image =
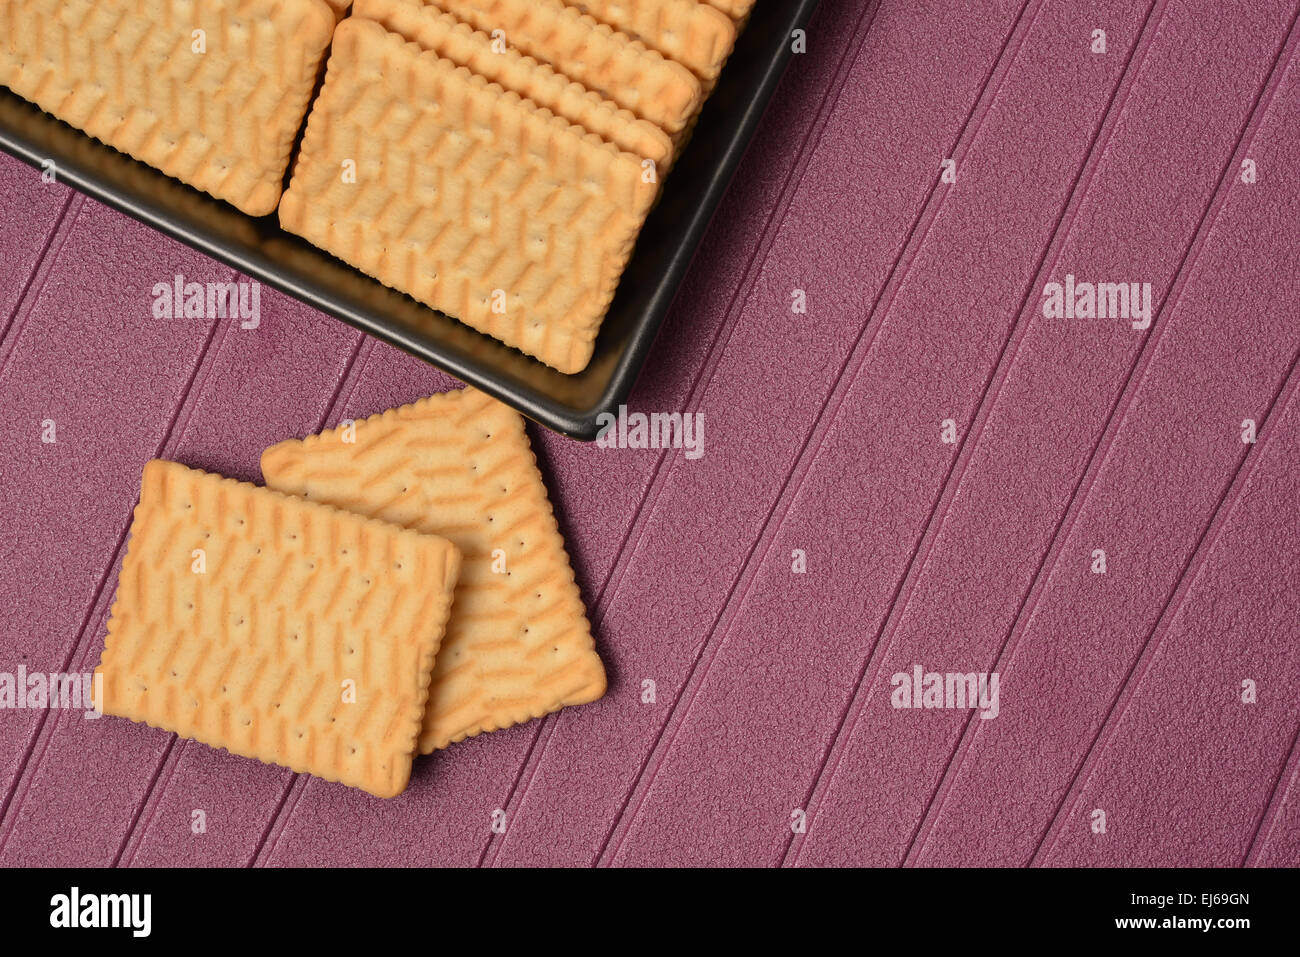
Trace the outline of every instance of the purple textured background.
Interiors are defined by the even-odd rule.
[[[991,0],[987,3],[823,0],[803,55],[796,57],[699,253],[631,401],[632,409],[703,412],[706,454],[602,449],[533,431],[612,682],[602,702],[469,741],[418,762],[410,790],[392,802],[236,757],[124,721],[37,710],[0,710],[0,864],[1265,864],[1300,865],[1300,398],[1296,398],[1300,287],[1300,35],[1297,0],[1222,5],[1218,0]],[[6,159],[0,170],[0,672],[88,670],[97,662],[142,463],[156,455],[253,481],[262,447],[450,387],[445,375],[265,289],[261,326],[150,317],[154,282],[230,278],[229,270]],[[1045,320],[1040,291],[1069,272],[1082,279],[1151,282],[1156,319],[1144,333],[1119,320]],[[918,664],[935,671],[998,671],[1001,715],[891,709],[889,676]],[[206,811],[207,834],[190,833],[191,810]],[[1091,573],[1093,549],[1106,549],[1107,574]],[[807,291],[807,314],[791,313],[793,289]],[[1257,682],[1258,703],[1241,702],[1242,680]],[[1246,418],[1259,423],[1256,445],[1240,440]],[[39,441],[45,419],[56,421],[58,443]],[[1106,30],[1107,53],[1090,51],[1093,30]],[[956,422],[957,443],[939,441],[944,419]],[[807,573],[791,573],[793,550],[807,553]],[[944,159],[956,160],[956,183],[938,177]],[[1088,826],[1097,808],[1107,812],[1105,835]]]

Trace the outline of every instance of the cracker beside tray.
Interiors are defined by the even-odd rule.
[[[264,451],[261,469],[269,487],[451,540],[463,553],[463,568],[456,587],[453,611],[434,669],[419,750],[428,753],[475,734],[495,730],[602,697],[606,686],[605,672],[595,649],[582,600],[520,415],[476,390],[465,389],[434,396],[300,441],[285,441]]]
[[[468,387],[439,395],[301,440],[284,441],[264,450],[266,489],[161,460],[146,463],[97,676],[103,680],[97,703],[104,713],[142,722],[219,748],[391,797],[406,789],[415,755],[602,697],[607,683],[564,544],[520,416],[502,404]]]
[[[231,752],[365,789],[383,798],[405,789],[423,719],[434,660],[442,640],[461,561],[459,550],[443,538],[419,534],[322,505],[167,462],[146,464],[101,661],[102,711],[169,730]]]

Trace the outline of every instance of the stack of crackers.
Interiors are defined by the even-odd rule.
[[[520,415],[485,395],[469,388],[439,395],[313,436],[274,445],[261,456],[264,488],[161,461],[146,464],[100,666],[102,710],[248,756],[391,797],[406,789],[415,755],[603,696],[606,684],[577,585]]]
[[[92,135],[256,216],[277,210],[282,226],[387,284],[566,373],[577,373],[589,364],[598,332],[644,220],[723,67],[754,0],[271,0],[155,0],[7,0],[0,8],[0,83]]]

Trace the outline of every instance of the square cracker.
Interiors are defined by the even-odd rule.
[[[642,178],[642,161],[553,114],[364,18],[350,17],[337,28],[324,85],[310,116],[293,176],[279,209],[281,225],[379,280],[568,374],[583,370],[593,354],[595,338],[658,186]]]
[[[686,67],[560,0],[436,0],[436,5],[486,33],[501,31],[507,44],[561,72],[675,136],[683,130],[698,111],[705,96],[699,78]],[[408,3],[421,3],[425,0],[403,0]]]
[[[479,391],[468,388],[438,395],[356,422],[354,434],[343,428],[272,446],[263,453],[261,467],[269,486],[452,540],[463,553],[463,568],[455,593],[451,619],[435,666],[419,749],[424,754],[480,732],[495,730],[602,697],[606,687],[605,672],[595,649],[583,603],[520,415]]]
[[[686,66],[705,81],[706,89],[711,89],[733,48],[736,36],[736,25],[728,14],[700,0],[570,0],[572,5],[666,56]]]
[[[103,675],[102,710],[242,755],[361,788],[385,798],[405,789],[427,698],[431,669],[441,640],[460,563],[459,551],[446,541],[167,461],[146,464],[98,675]]]
[[[357,0],[353,14],[376,22],[400,36],[519,95],[613,144],[619,149],[655,163],[661,175],[671,166],[673,142],[663,130],[552,68],[507,46],[494,48],[493,38],[434,6],[413,3],[408,0]]]
[[[292,147],[308,105],[336,20],[324,0],[160,0],[3,0],[0,4],[0,84],[105,143],[252,215],[264,215],[276,209]],[[204,52],[195,52],[196,32],[202,30]]]

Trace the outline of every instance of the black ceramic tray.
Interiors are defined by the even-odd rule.
[[[396,292],[279,228],[275,215],[256,219],[97,142],[0,86],[0,148],[38,168],[52,159],[59,180],[319,309],[410,352],[498,398],[551,429],[586,441],[596,437],[598,415],[615,411],[630,390],[712,214],[756,128],[791,53],[791,32],[806,25],[817,0],[764,0],[758,3],[702,114],[690,143],[665,181],[662,198],[648,218],[599,335],[591,364],[579,375],[564,375]]]

